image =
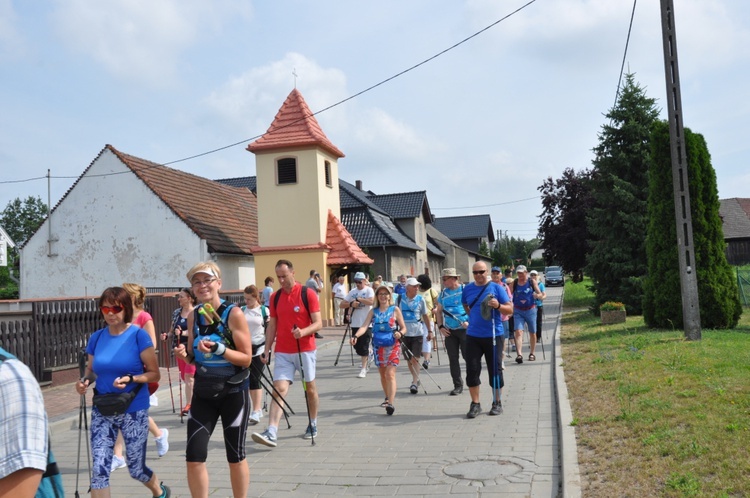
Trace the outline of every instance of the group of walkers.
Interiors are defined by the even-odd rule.
[[[188,416],[185,452],[188,484],[192,497],[208,497],[210,487],[206,463],[210,438],[220,417],[233,496],[247,496],[250,472],[246,461],[245,446],[248,427],[261,423],[263,389],[272,396],[266,429],[252,434],[253,442],[276,448],[280,419],[287,415],[286,394],[299,371],[307,407],[308,425],[302,437],[316,443],[319,399],[316,378],[316,335],[323,326],[317,289],[297,282],[292,261],[281,259],[274,268],[280,289],[272,291],[273,277],[268,277],[262,290],[252,284],[244,289],[245,306],[241,308],[220,298],[221,271],[213,261],[196,264],[187,274],[190,285],[177,294],[179,306],[173,313],[171,329],[160,337],[165,344],[169,341],[186,388],[185,404],[179,410]],[[448,355],[454,396],[463,393],[460,357],[466,362],[465,384],[471,397],[467,418],[475,418],[481,413],[480,394],[482,363],[486,366],[493,400],[489,415],[502,414],[504,344],[513,330],[518,364],[523,363],[523,326],[528,327],[530,340],[528,361],[535,361],[536,332],[545,288],[523,265],[516,268],[517,279],[501,278],[500,269],[479,261],[472,266],[473,283],[464,284],[454,268],[443,269],[439,293],[426,275],[400,277],[395,289],[382,281],[373,289],[363,272],[354,274],[354,287],[349,293],[334,285],[332,291],[339,309],[346,312],[352,328],[351,344],[363,361],[358,377],[365,377],[370,357],[378,369],[384,399],[381,405],[388,416],[394,414],[397,390],[396,369],[403,356],[412,376],[409,393],[418,394],[421,370],[429,369],[428,344],[435,341],[433,332],[441,333]],[[169,451],[168,432],[149,417],[150,395],[157,389],[160,376],[155,350],[156,339],[153,319],[143,308],[146,290],[135,283],[106,289],[97,302],[106,326],[92,334],[86,346],[86,368],[74,388],[82,397],[95,384],[91,420],[92,471],[91,488],[92,497],[109,497],[110,473],[126,465],[131,476],[145,485],[155,497],[170,497],[170,490],[146,464],[149,432],[154,436],[159,457]],[[273,350],[273,373],[269,367]]]

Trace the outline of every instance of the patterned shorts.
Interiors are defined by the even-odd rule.
[[[400,342],[396,342],[391,346],[383,346],[376,348],[374,355],[374,362],[377,367],[398,366],[399,362],[399,357],[401,350],[401,346]]]

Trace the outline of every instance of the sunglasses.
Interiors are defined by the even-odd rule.
[[[117,305],[113,306],[101,306],[100,309],[102,313],[106,315],[110,313],[114,314],[118,314],[124,310],[125,309],[121,306]]]
[[[473,275],[481,275],[487,272],[485,271],[487,270],[481,270],[479,271],[472,271]]]
[[[207,286],[217,280],[217,278],[209,278],[211,279],[201,280],[197,280],[192,282],[192,287],[195,288],[199,288],[203,286]]]
[[[358,284],[363,282],[363,280],[355,280],[355,283]]]

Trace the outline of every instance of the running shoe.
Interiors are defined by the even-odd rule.
[[[277,444],[277,440],[276,436],[272,435],[268,429],[261,433],[253,433],[251,436],[252,440],[258,443],[267,446],[276,448]]]
[[[314,438],[318,436],[317,426],[315,425],[308,425],[306,431],[303,436],[303,439],[310,439]]]
[[[168,439],[169,433],[168,429],[162,427],[162,436],[155,438],[157,449],[157,453],[159,457],[163,456],[168,452],[169,448],[169,443]]]
[[[111,472],[112,472],[120,468],[122,468],[126,467],[126,462],[123,458],[116,455],[113,455],[113,457],[111,465]]]
[[[480,403],[477,403],[471,402],[469,411],[467,414],[467,418],[468,418],[472,419],[477,417],[481,412],[481,407]]]

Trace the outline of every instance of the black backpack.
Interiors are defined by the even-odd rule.
[[[312,323],[312,318],[309,309],[309,304],[308,290],[313,290],[308,287],[302,285],[301,297],[302,303]],[[274,293],[273,297],[274,309],[277,308],[281,293],[284,290],[280,289]]]

